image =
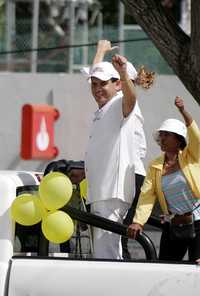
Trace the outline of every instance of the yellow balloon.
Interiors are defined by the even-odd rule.
[[[59,210],[60,211],[53,211],[48,213],[46,217],[42,220],[42,231],[44,235],[50,242],[57,243],[62,243],[70,239],[73,234],[74,230],[74,225],[72,220],[70,216],[64,212]]]
[[[11,206],[11,217],[18,223],[25,226],[30,226],[35,224],[41,221],[42,217],[46,216],[46,211],[40,199],[37,195],[27,194],[21,194],[14,200]]]
[[[72,184],[69,178],[63,174],[58,172],[51,172],[42,178],[41,182],[39,186],[39,191],[40,197],[45,207],[49,210],[56,210],[64,206],[70,199],[72,195],[73,187],[72,189]]]
[[[87,196],[87,188],[88,186],[87,181],[88,180],[84,179],[80,182],[79,187],[80,185],[80,194],[81,198],[86,198]]]

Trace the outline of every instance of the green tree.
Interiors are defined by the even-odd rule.
[[[180,79],[188,90],[193,96],[196,101],[200,104],[200,77],[199,73],[200,67],[200,14],[200,0],[191,0],[191,36],[189,36],[180,28],[175,19],[161,4],[161,2],[156,0],[121,0],[129,12],[151,39],[162,55],[171,67],[175,73]]]

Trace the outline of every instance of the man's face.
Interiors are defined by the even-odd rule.
[[[119,81],[112,82],[111,80],[105,81],[103,81],[97,78],[93,77],[91,79],[91,90],[94,97],[99,107],[100,108],[104,106],[113,96],[115,96],[118,90],[119,86],[118,87]]]

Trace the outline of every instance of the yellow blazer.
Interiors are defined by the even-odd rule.
[[[163,154],[151,162],[148,168],[148,171],[142,187],[137,206],[135,215],[132,222],[144,225],[147,221],[151,213],[157,198],[159,202],[162,210],[164,214],[169,214],[168,210],[167,205],[161,186],[161,181],[164,159],[164,154]],[[193,193],[195,198],[200,198],[200,131],[194,119],[191,125],[187,129],[188,139],[188,143],[184,150],[179,152],[178,158],[181,169]]]

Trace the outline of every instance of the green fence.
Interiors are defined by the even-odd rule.
[[[96,46],[94,44],[98,41],[99,35],[98,28],[95,27],[89,28],[87,46],[76,46],[83,44],[83,28],[81,25],[77,25],[74,31],[74,39],[71,49],[67,47],[69,43],[69,35],[66,28],[66,36],[60,36],[44,21],[39,23],[38,42],[38,48],[43,49],[38,51],[37,70],[39,72],[67,72],[69,67],[69,58],[70,50],[73,52],[73,65],[74,71],[82,67],[84,50],[87,50],[88,58],[87,63],[90,64],[95,53]],[[142,30],[138,28],[134,28],[130,29],[124,30],[124,41],[119,42],[119,45],[123,43],[125,55],[137,68],[142,65],[146,66],[151,70],[161,74],[173,74],[172,69],[167,64],[153,44]],[[15,33],[12,37],[12,45],[11,50],[15,52],[10,55],[10,65],[9,70],[17,72],[29,72],[31,69],[31,58],[32,36],[30,20],[17,20],[15,29]],[[6,32],[5,23],[0,23],[0,71],[5,71],[8,67],[8,54],[6,54]],[[101,38],[116,41],[118,40],[118,28],[110,26],[104,26]],[[110,59],[110,54],[105,58]]]

